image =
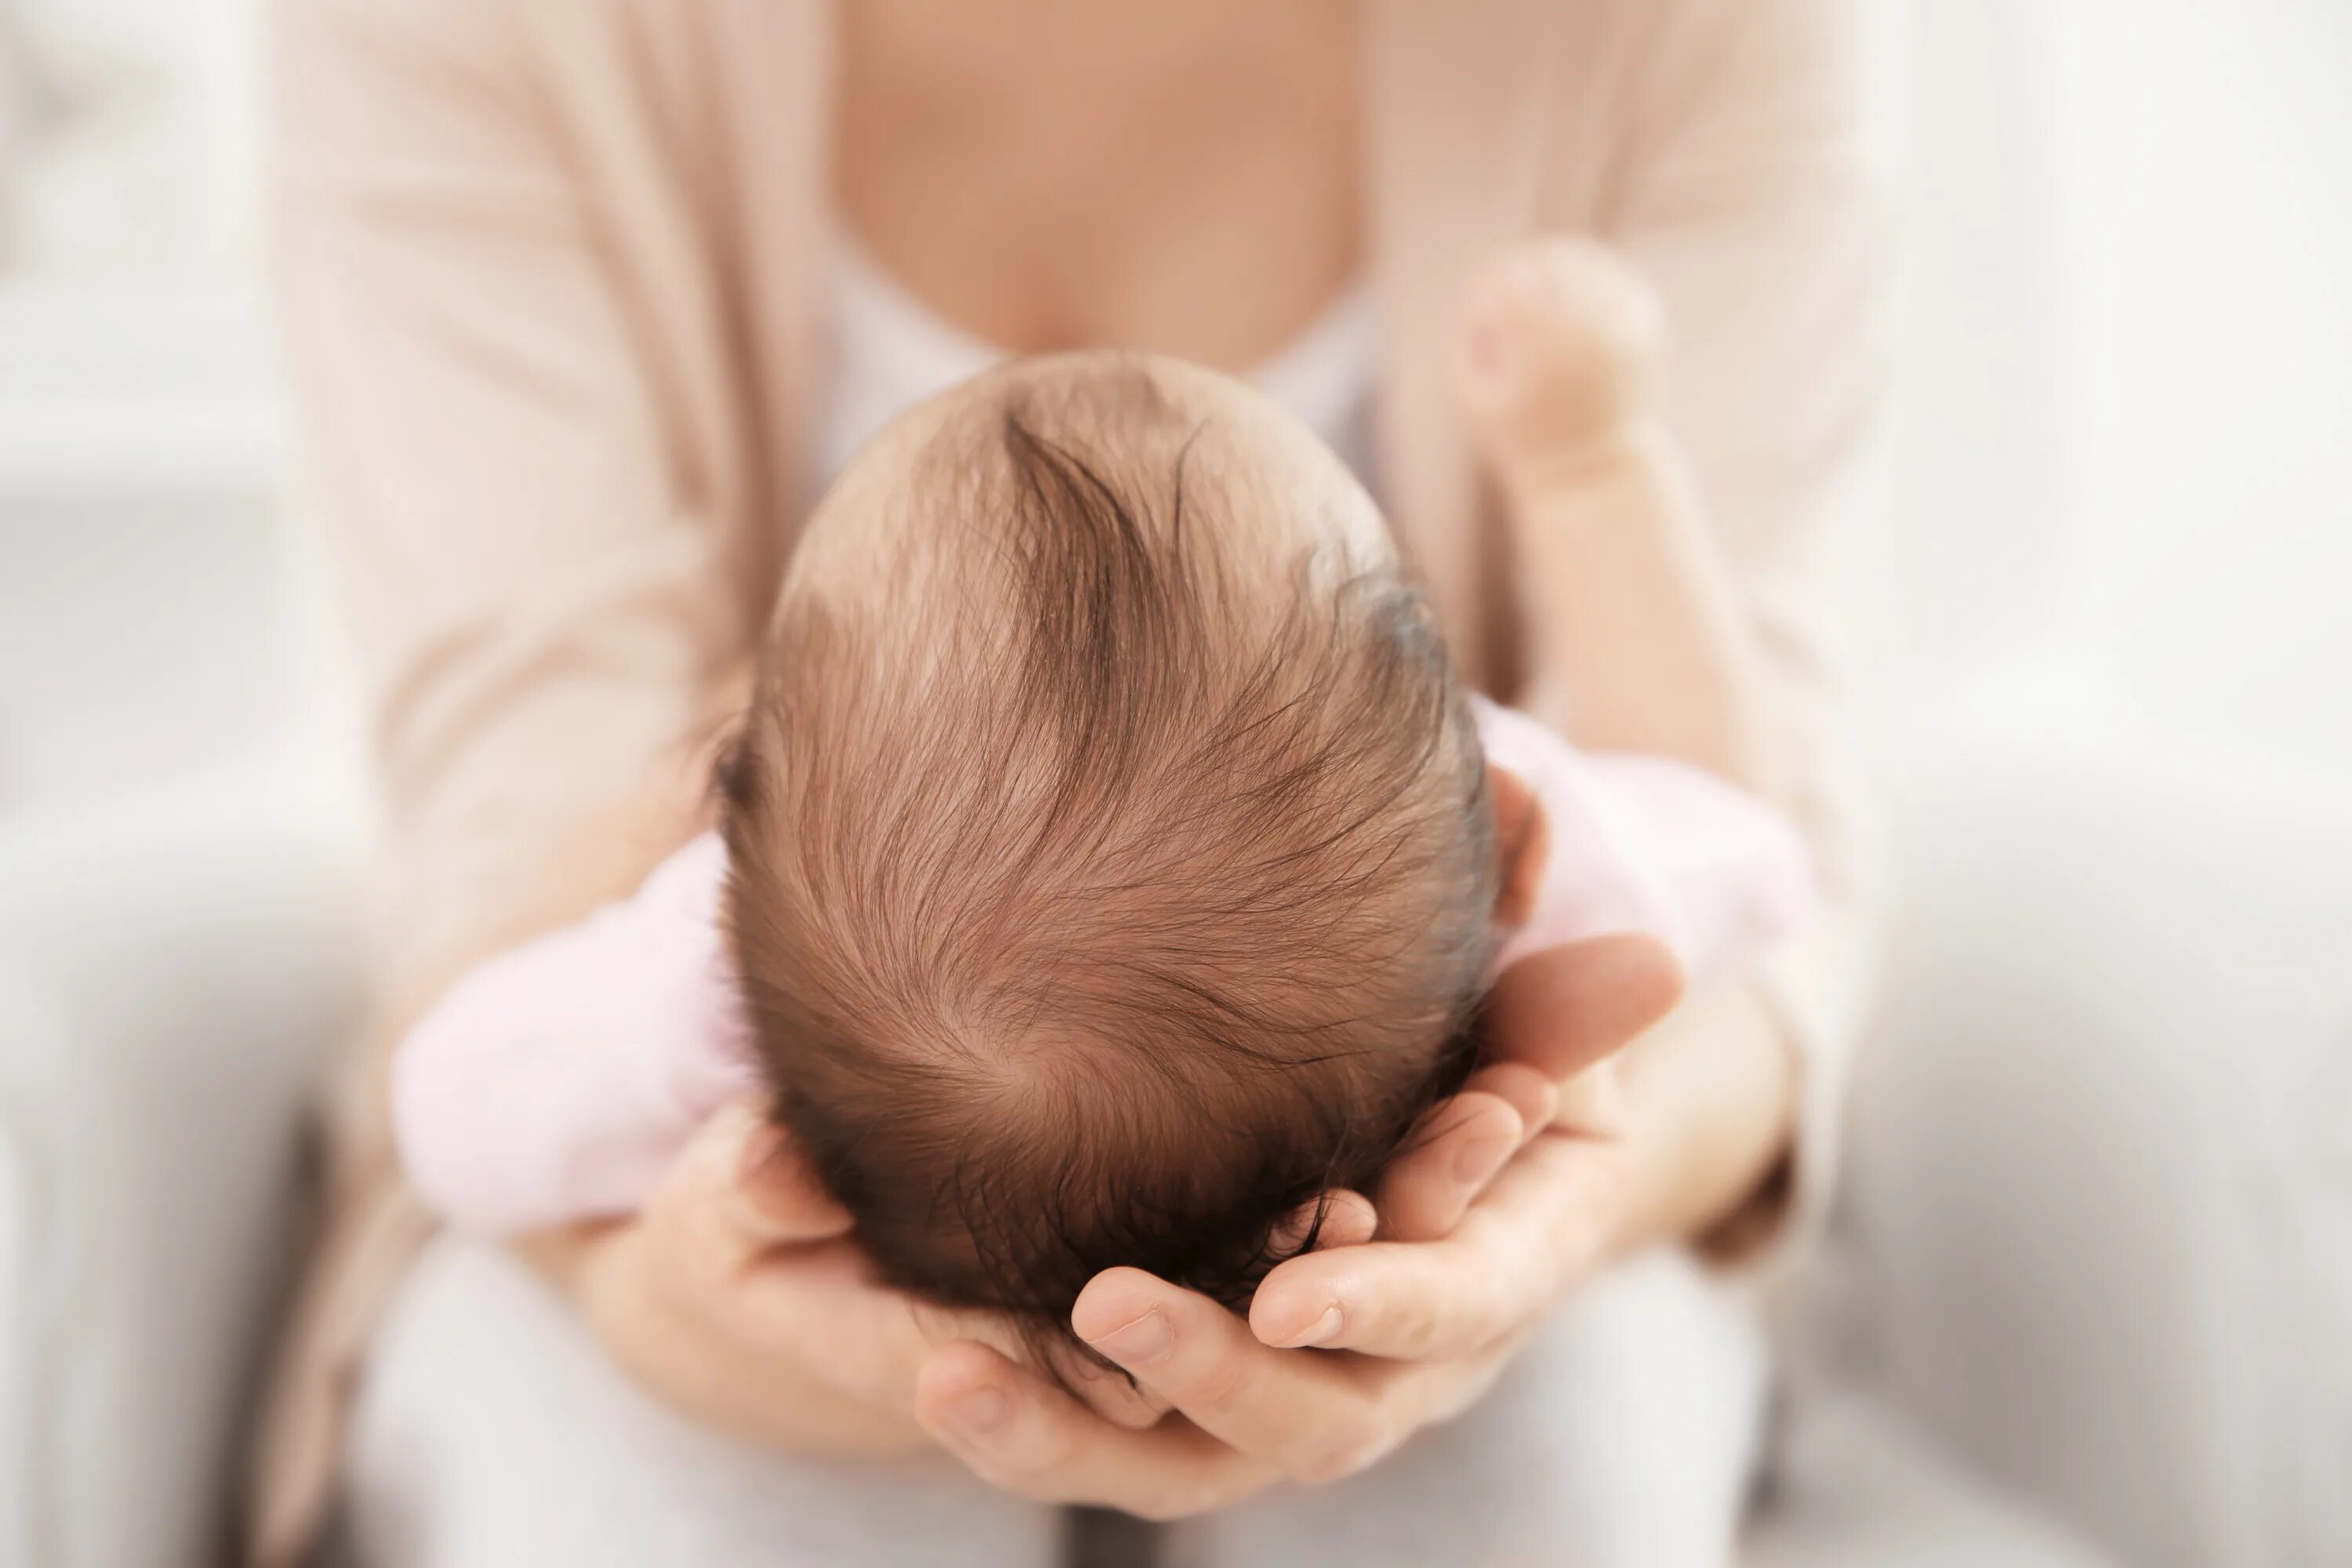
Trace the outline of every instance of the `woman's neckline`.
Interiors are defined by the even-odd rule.
[[[855,234],[837,225],[832,236],[835,285],[865,313],[868,331],[887,334],[897,351],[914,357],[911,362],[954,367],[958,381],[1018,355],[950,321],[879,262]],[[1283,346],[1237,374],[1264,393],[1292,406],[1318,406],[1367,375],[1374,334],[1371,292],[1360,276],[1343,288]]]

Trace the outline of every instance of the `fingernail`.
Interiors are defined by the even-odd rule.
[[[1328,1308],[1317,1321],[1305,1331],[1282,1342],[1278,1348],[1307,1348],[1326,1344],[1338,1336],[1342,1323],[1340,1309],[1335,1304]]]
[[[972,1436],[984,1435],[1003,1426],[1012,1412],[1009,1402],[1001,1391],[992,1387],[982,1387],[966,1393],[949,1401],[943,1412],[945,1420],[959,1430]]]
[[[1129,1370],[1156,1362],[1166,1355],[1173,1347],[1173,1333],[1168,1322],[1157,1310],[1153,1310],[1107,1334],[1088,1342],[1097,1350]]]
[[[1517,1146],[1511,1140],[1489,1140],[1466,1146],[1458,1152],[1454,1163],[1454,1174],[1463,1184],[1481,1184],[1495,1173]]]

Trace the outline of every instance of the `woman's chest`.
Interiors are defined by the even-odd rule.
[[[972,336],[1024,353],[1107,342],[1154,349],[1236,370],[1286,344],[1360,269],[1362,265],[1359,58],[1346,0],[1302,0],[1231,18],[1223,4],[1167,8],[1024,0],[968,37],[955,32],[962,8],[922,5],[923,27],[899,0],[841,8],[831,175],[835,208],[866,250],[945,319]]]

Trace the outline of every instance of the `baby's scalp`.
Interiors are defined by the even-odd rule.
[[[935,558],[941,500],[963,486],[973,444],[993,439],[995,420],[1013,403],[1050,416],[1083,416],[1092,402],[1096,417],[1120,419],[1139,448],[1129,458],[1139,469],[1154,460],[1171,472],[1177,452],[1191,445],[1186,466],[1202,465],[1222,482],[1256,489],[1257,505],[1226,521],[1249,525],[1225,542],[1238,567],[1280,568],[1289,552],[1319,547],[1359,571],[1395,564],[1394,544],[1378,508],[1336,454],[1286,409],[1243,382],[1179,359],[1124,352],[1090,351],[1019,359],[971,379],[901,414],[856,453],[813,513],[797,542],[778,601],[781,616],[799,594],[858,595],[889,580],[892,558]]]
[[[1128,1263],[1236,1301],[1270,1263],[1276,1223],[1328,1185],[1368,1182],[1417,1117],[1465,1075],[1496,872],[1483,767],[1464,700],[1421,598],[1402,578],[1376,510],[1326,447],[1265,400],[1212,372],[1140,356],[1084,353],[1022,363],[971,383],[899,420],[852,465],[813,521],[786,581],[751,711],[725,771],[732,940],[780,1119],[853,1215],[886,1276],[940,1300],[1058,1321],[1094,1271]]]

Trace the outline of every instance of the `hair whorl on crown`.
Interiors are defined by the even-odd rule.
[[[798,592],[781,610],[747,727],[723,771],[733,941],[780,1115],[893,1282],[950,1303],[1000,1307],[1057,1324],[1094,1272],[1129,1263],[1238,1305],[1271,1262],[1276,1223],[1330,1184],[1367,1184],[1420,1114],[1464,1077],[1495,889],[1493,831],[1479,752],[1463,698],[1422,598],[1386,562],[1367,567],[1332,548],[1253,553],[1249,510],[1280,496],[1254,481],[1249,436],[1197,417],[1138,363],[1089,355],[1005,378],[929,437],[898,496],[887,582],[876,593]]]

